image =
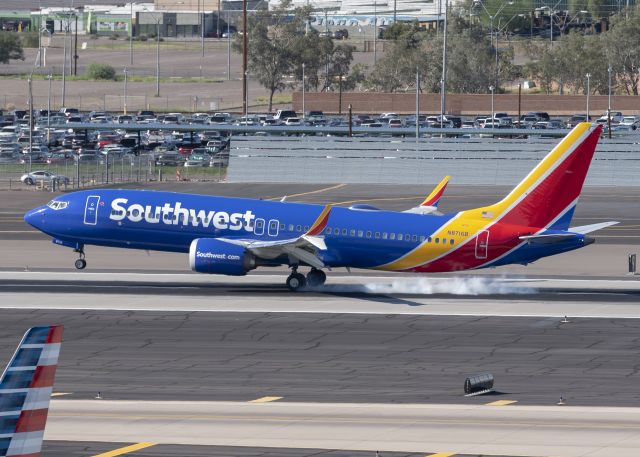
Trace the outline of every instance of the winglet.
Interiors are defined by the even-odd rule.
[[[59,326],[32,327],[27,331],[10,361],[0,378],[0,418],[0,425],[5,425],[0,430],[0,455],[13,456],[39,456],[41,449],[49,406],[62,339],[63,327]]]
[[[320,235],[327,225],[331,211],[333,206],[332,204],[327,204],[324,208],[320,214],[310,228],[304,235],[308,237],[311,236],[316,236]]]
[[[429,206],[437,208],[439,201],[443,194],[450,179],[450,176],[445,176],[444,178],[433,190],[419,206]]]

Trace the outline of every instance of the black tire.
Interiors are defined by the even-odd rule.
[[[298,273],[294,273],[287,278],[286,283],[287,287],[292,291],[297,291],[303,289],[306,285],[306,280],[303,274]]]
[[[321,286],[325,283],[326,279],[326,274],[321,270],[316,269],[312,269],[307,275],[306,280],[308,287],[316,287]]]
[[[29,177],[25,179],[25,184],[28,185],[33,185],[34,183],[33,179]]]
[[[86,260],[84,259],[78,259],[75,261],[75,265],[76,269],[81,270],[85,268],[86,266]]]

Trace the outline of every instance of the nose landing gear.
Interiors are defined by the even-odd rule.
[[[85,259],[85,254],[83,248],[82,248],[74,250],[79,254],[79,258],[74,263],[76,269],[81,270],[85,268],[87,263]]]

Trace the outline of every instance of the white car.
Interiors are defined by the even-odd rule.
[[[55,181],[59,184],[69,185],[70,181],[68,177],[62,175],[58,175],[45,171],[39,170],[41,171],[35,171],[22,175],[20,179],[24,184],[29,185],[33,185],[37,182],[45,182],[50,183]]]
[[[634,116],[624,116],[621,122],[620,123],[621,126],[623,126],[627,127],[632,130],[636,130],[640,125],[640,120],[638,117]]]

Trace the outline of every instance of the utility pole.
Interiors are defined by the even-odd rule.
[[[448,17],[448,0],[445,0],[445,10],[443,36],[443,45],[442,68],[441,91],[441,118],[440,120],[441,128],[443,127],[444,117],[446,109],[446,89],[447,67],[447,39]]]
[[[129,46],[130,62],[130,66],[133,66],[133,0],[130,0],[130,14],[129,35]]]
[[[74,76],[77,76],[77,66],[79,57],[78,54],[78,16],[76,13],[75,17],[75,21],[74,42],[74,72]]]
[[[416,88],[415,111],[415,120],[416,124],[415,129],[416,143],[419,139],[420,123],[419,115],[420,111],[419,95],[420,89],[420,75],[418,66],[416,69]]]
[[[156,35],[157,33],[156,40],[156,97],[160,97],[160,21],[159,17],[156,21]]]
[[[243,64],[242,68],[243,86],[243,111],[246,117],[247,109],[247,68],[248,37],[247,18],[247,0],[243,0]]]

